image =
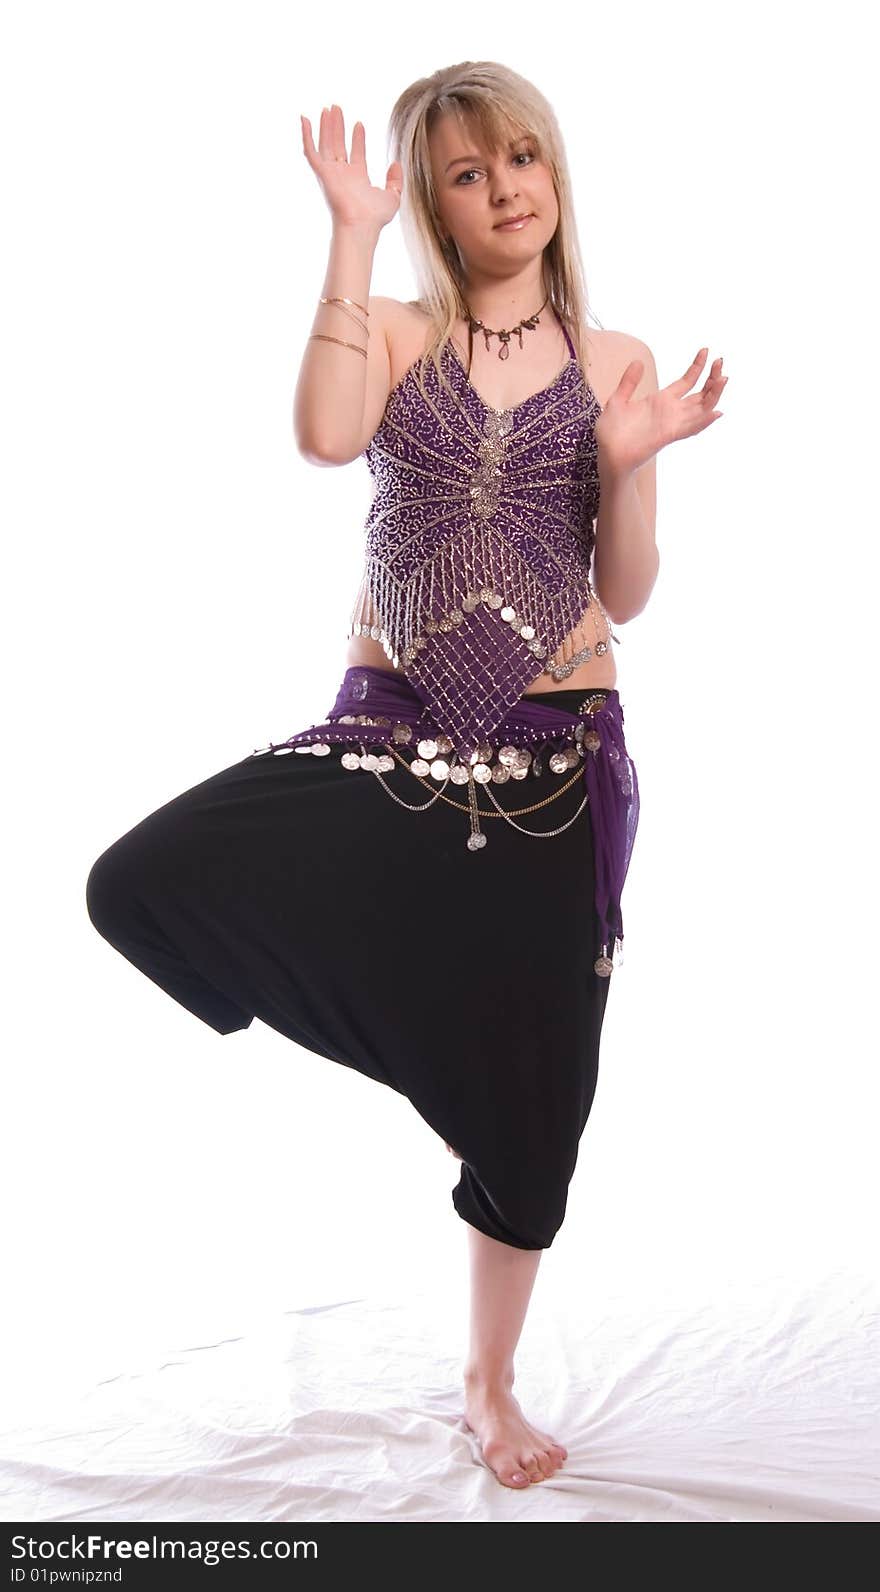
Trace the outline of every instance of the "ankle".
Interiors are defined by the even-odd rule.
[[[501,1393],[510,1394],[514,1383],[515,1375],[512,1363],[501,1365],[470,1361],[465,1365],[463,1374],[465,1386],[469,1392],[482,1394]]]

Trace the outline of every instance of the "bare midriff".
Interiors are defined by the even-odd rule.
[[[616,685],[617,675],[615,660],[610,652],[603,656],[591,658],[576,667],[566,679],[559,681],[544,673],[536,677],[525,690],[525,695],[556,691],[589,690],[595,688],[610,688]],[[346,657],[346,668],[368,665],[399,676],[402,671],[394,670],[380,642],[364,637],[353,637],[349,639]]]
[[[607,624],[600,610],[593,611],[590,605],[572,635],[579,638],[575,649],[591,636],[608,642],[608,649],[603,655],[594,655],[580,664],[563,680],[555,680],[550,673],[540,673],[527,687],[525,695],[559,691],[614,687],[617,682],[617,670]],[[420,356],[426,344],[424,313],[414,305],[400,304],[395,306],[393,324],[388,326],[388,338],[391,355],[391,387],[396,386],[407,370]],[[493,367],[484,349],[475,338],[471,376],[478,390],[488,402],[499,407],[520,402],[520,396],[491,389],[499,379],[497,358]],[[346,668],[367,665],[399,676],[380,641],[364,636],[350,636],[344,661]],[[545,379],[538,370],[533,374],[533,391],[552,381],[562,365],[568,350],[560,325],[554,321],[560,345],[547,341],[548,372]],[[588,378],[602,405],[606,397],[592,360]],[[454,326],[452,334],[459,348],[467,349],[467,329],[462,321]],[[591,330],[590,344],[600,343],[602,334]]]

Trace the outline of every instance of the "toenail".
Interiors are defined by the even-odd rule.
[[[519,1472],[515,1472],[512,1476],[512,1480],[519,1482],[520,1481],[525,1481],[527,1478],[523,1473]]]

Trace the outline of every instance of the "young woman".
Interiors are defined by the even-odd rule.
[[[514,1359],[541,1255],[558,1230],[596,1084],[600,1035],[615,953],[623,941],[620,899],[638,821],[638,782],[625,743],[612,644],[618,626],[644,609],[657,577],[654,457],[663,446],[710,426],[724,382],[719,358],[696,393],[707,350],[662,391],[648,345],[620,332],[586,332],[586,301],[565,152],[552,108],[531,83],[497,63],[463,62],[410,85],[390,120],[394,155],[383,188],[369,182],[363,124],[355,123],[348,155],[341,108],[323,110],[317,147],[303,116],[303,152],[330,206],[330,259],[295,393],[294,426],[300,452],[318,465],[344,465],[364,454],[375,482],[343,680],[326,718],[212,776],[141,822],[96,859],[87,882],[87,908],[98,931],[182,1005],[223,1034],[248,1026],[255,1015],[301,1045],[403,1092],[462,1163],[452,1202],[468,1233],[471,1283],[470,1346],[464,1371],[466,1419],[498,1481],[513,1488],[544,1480],[565,1462],[566,1447],[526,1419],[513,1393]],[[400,209],[422,294],[410,304],[370,294],[376,240]]]

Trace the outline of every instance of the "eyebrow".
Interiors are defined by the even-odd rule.
[[[458,157],[449,163],[445,169],[445,174],[449,172],[454,166],[463,162],[474,164],[478,163],[481,157],[478,155],[465,155],[467,156]],[[531,139],[533,135],[527,134],[511,142],[509,146],[511,150],[521,143]]]

